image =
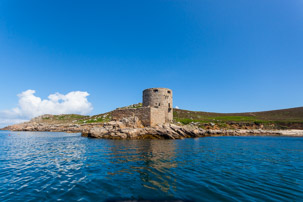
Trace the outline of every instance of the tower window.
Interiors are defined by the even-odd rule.
[[[157,92],[158,92],[158,89],[156,89],[152,91]]]
[[[172,91],[167,91],[168,94],[172,93],[170,92]]]

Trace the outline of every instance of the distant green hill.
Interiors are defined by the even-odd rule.
[[[186,124],[194,122],[199,123],[207,123],[211,122],[216,123],[223,125],[226,123],[240,123],[261,124],[268,125],[272,124],[276,124],[280,128],[303,128],[303,107],[297,107],[299,108],[294,108],[278,110],[260,112],[238,113],[216,113],[206,112],[192,111],[177,109],[174,110],[174,120],[181,123]]]

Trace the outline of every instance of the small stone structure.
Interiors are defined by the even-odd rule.
[[[117,109],[112,112],[112,116],[113,120],[120,120],[124,118],[133,117],[137,117],[141,121],[144,126],[153,126],[160,125],[166,123],[171,123],[173,120],[173,105],[172,90],[165,88],[151,88],[143,91],[143,106],[139,108]]]

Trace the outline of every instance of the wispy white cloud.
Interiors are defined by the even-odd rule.
[[[18,94],[19,100],[18,106],[10,110],[5,110],[0,113],[0,125],[7,125],[16,123],[23,122],[32,118],[38,116],[45,114],[72,114],[70,113],[85,115],[90,113],[93,108],[91,103],[86,98],[90,95],[86,92],[78,91],[73,91],[64,95],[59,93],[51,94],[48,97],[48,99],[42,99],[39,97],[35,96],[35,90],[28,90]]]

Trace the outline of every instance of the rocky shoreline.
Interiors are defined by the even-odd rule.
[[[198,127],[193,124],[186,125],[168,124],[158,125],[154,127],[144,127],[138,118],[135,117],[131,118],[125,118],[121,120],[102,123],[80,124],[49,124],[32,121],[20,124],[13,125],[2,129],[2,130],[21,131],[45,131],[58,132],[81,133],[83,137],[114,139],[179,139],[212,136],[284,136],[292,136],[303,137],[303,130],[275,130],[253,129],[203,129]]]

